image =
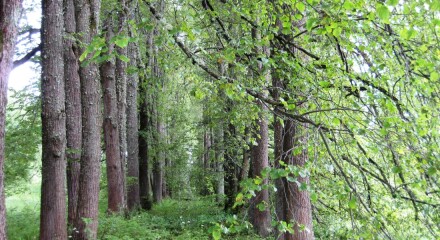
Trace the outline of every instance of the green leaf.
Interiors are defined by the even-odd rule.
[[[127,46],[129,42],[129,38],[127,37],[120,37],[116,39],[115,42],[115,43],[118,47],[123,48]]]
[[[254,183],[257,185],[259,185],[263,183],[263,179],[257,176],[254,180]]]
[[[402,170],[402,168],[397,166],[395,166],[392,168],[392,172],[398,174],[396,173],[400,173]]]
[[[305,11],[305,7],[306,7],[304,3],[300,2],[297,2],[295,6],[297,10],[299,10],[301,12]]]
[[[356,198],[351,198],[349,202],[348,203],[348,207],[351,209],[356,209],[357,207],[357,203]]]
[[[294,178],[290,176],[288,176],[286,177],[287,181],[292,182],[296,182],[297,180],[297,178]]]
[[[381,4],[377,4],[376,7],[376,11],[377,15],[383,22],[388,23],[389,23],[390,14],[391,14],[388,8],[385,6]]]
[[[331,86],[331,83],[327,81],[319,81],[319,85],[324,88],[327,88]]]
[[[220,228],[216,228],[212,233],[212,236],[214,240],[218,240],[221,239],[221,230]]]
[[[317,21],[317,19],[315,18],[309,18],[306,22],[306,28],[308,31],[312,31],[311,30],[314,26]]]
[[[435,71],[431,73],[430,76],[430,80],[433,81],[437,81],[439,78],[439,73]]]
[[[318,198],[318,195],[317,194],[313,192],[312,194],[311,192],[310,198],[313,203],[317,202]]]
[[[437,171],[435,167],[432,166],[428,168],[427,173],[427,174],[431,176],[435,174]]]
[[[343,8],[347,10],[351,10],[354,9],[354,4],[350,1],[345,1],[343,5]]]
[[[83,52],[79,58],[80,63],[81,62],[84,61],[87,56],[89,52],[87,50]]]
[[[396,6],[398,4],[399,0],[388,0],[387,3],[388,5],[392,6]]]
[[[128,63],[130,60],[127,56],[123,55],[118,55],[118,58],[122,61],[126,63]]]
[[[259,202],[261,203],[257,204],[257,206],[256,206],[259,211],[265,211],[266,209],[265,203],[263,202]]]
[[[241,193],[238,193],[236,197],[236,200],[234,201],[238,202],[242,202],[244,197],[245,196]]]

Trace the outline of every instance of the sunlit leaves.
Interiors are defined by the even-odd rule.
[[[387,23],[389,23],[389,19],[391,14],[389,8],[381,4],[377,4],[376,7],[377,16],[384,22]]]

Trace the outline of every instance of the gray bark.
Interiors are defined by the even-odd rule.
[[[128,152],[127,165],[128,170],[127,175],[130,180],[127,185],[127,204],[129,209],[132,210],[138,208],[140,204],[139,183],[139,144],[138,139],[139,133],[138,110],[137,106],[138,90],[138,81],[139,81],[137,73],[129,75],[127,83],[127,148]],[[129,46],[129,54],[131,59],[130,64],[131,67],[137,67],[137,47],[133,42]]]
[[[40,239],[67,239],[65,183],[66,173],[66,128],[64,74],[63,47],[63,31],[64,27],[63,14],[63,0],[45,0],[42,4],[43,13],[42,24],[42,84],[41,88],[42,106],[42,175],[40,225]]]
[[[74,0],[64,0],[64,68],[65,88],[66,102],[65,100],[66,116],[66,132],[67,148],[66,152],[67,162],[67,181],[68,203],[68,225],[73,227],[77,214],[77,208],[79,184],[81,149],[82,137],[81,128],[82,124],[81,109],[81,100],[80,83],[78,59],[74,52],[75,44],[72,34],[74,34],[76,30],[76,25],[74,4]]]
[[[96,64],[92,62],[85,66],[81,66],[79,70],[81,82],[82,125],[82,140],[81,165],[77,215],[77,220],[75,226],[77,230],[74,239],[96,239],[97,233],[98,219],[99,182],[100,178],[101,142],[101,128],[102,124],[101,105],[101,90],[98,68]],[[86,46],[91,43],[92,38],[98,33],[99,22],[100,0],[93,0],[89,1],[83,0],[77,0],[75,3],[75,11],[77,30],[79,34],[79,40]],[[77,57],[86,49],[79,47],[77,53]]]

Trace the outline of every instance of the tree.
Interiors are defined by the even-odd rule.
[[[4,172],[5,136],[5,123],[7,99],[7,90],[9,74],[11,70],[15,44],[17,33],[17,28],[21,4],[21,0],[6,1],[2,0],[0,3],[0,30],[1,28],[0,37],[0,239],[6,239],[6,217],[5,200],[4,177]]]
[[[124,210],[124,187],[123,176],[125,173],[123,172],[120,154],[119,127],[117,101],[116,89],[115,68],[114,57],[111,55],[114,54],[113,31],[112,18],[108,17],[104,22],[103,27],[106,32],[106,36],[105,36],[108,46],[108,53],[111,57],[100,65],[100,73],[102,80],[102,84],[104,103],[104,124],[103,122],[106,159],[107,183],[108,195],[108,211],[115,213],[120,212]]]
[[[150,171],[149,158],[149,138],[149,133],[151,133],[151,118],[149,114],[149,107],[148,100],[145,88],[141,87],[140,95],[141,101],[139,116],[140,120],[139,139],[139,184],[140,198],[140,202],[142,209],[146,210],[150,210],[152,206],[151,195],[151,187],[150,176],[149,169]]]
[[[116,57],[116,67],[115,71],[116,77],[116,92],[117,98],[118,118],[119,138],[119,142],[121,165],[121,169],[123,173],[124,201],[124,204],[127,205],[127,183],[125,178],[126,176],[127,154],[127,109],[127,62],[119,57]],[[127,13],[127,2],[124,0],[122,0],[117,3],[115,8],[118,12],[117,16],[118,18],[118,23],[117,31],[124,41],[128,39],[122,35],[127,35]],[[125,43],[120,46],[116,46],[116,52],[118,56],[128,56],[127,46]]]
[[[261,179],[261,184],[267,185],[270,180],[266,177],[262,177],[263,170],[269,167],[268,145],[269,133],[268,125],[267,108],[263,102],[257,100],[257,104],[260,111],[256,120],[256,132],[255,136],[256,140],[256,145],[251,146],[251,163],[252,177]],[[266,237],[270,234],[271,226],[271,214],[269,208],[269,190],[264,188],[257,192],[255,197],[251,198],[251,201],[249,209],[250,221],[253,225],[259,235]],[[262,63],[258,63],[258,72],[255,72],[254,78],[262,78],[263,86],[269,82],[271,76],[269,72],[263,68]],[[267,46],[259,46],[257,42],[256,49],[257,54],[270,55]],[[261,39],[261,33],[259,33],[257,29],[252,29],[252,35],[257,41]]]
[[[152,206],[151,192],[152,192],[151,176],[150,172],[151,168],[150,159],[151,153],[152,127],[153,123],[151,111],[151,94],[148,92],[151,88],[147,81],[146,76],[148,76],[145,70],[144,70],[142,75],[145,77],[139,77],[139,101],[140,99],[139,115],[139,180],[140,202],[142,209],[150,210]],[[147,38],[146,42],[148,55],[152,56],[153,36],[154,38],[153,31],[146,34]],[[152,69],[152,58],[148,59],[148,64],[146,67],[139,55],[139,66],[143,69]]]
[[[77,231],[75,239],[95,239],[97,234],[98,216],[99,178],[100,180],[101,138],[100,131],[102,123],[101,108],[101,91],[98,68],[96,63],[87,60],[80,68],[79,72],[81,83],[82,125],[82,141],[81,164],[77,212],[77,218],[75,226]],[[77,1],[75,7],[76,31],[79,35],[80,47],[77,48],[76,54],[78,57],[87,54],[85,46],[92,44],[92,39],[98,33],[100,4],[99,0],[91,1]]]
[[[62,0],[49,1],[43,1],[42,6],[43,10],[42,33],[42,113],[42,170],[41,205],[40,232],[40,239],[67,239],[66,214],[65,182],[66,172],[66,129],[64,79],[63,44],[63,4]]]
[[[74,48],[75,48],[77,44],[74,40],[74,35],[76,31],[76,26],[74,1],[70,0],[64,0],[64,68],[65,90],[66,128],[66,135],[67,147],[66,151],[67,165],[67,184],[68,206],[68,223],[69,227],[73,226],[77,217],[77,209],[80,169],[82,136],[81,129],[82,125],[81,108],[81,96],[78,58],[75,54]]]
[[[127,79],[127,148],[128,152],[127,163],[127,178],[130,180],[127,184],[127,205],[130,210],[138,208],[140,203],[139,174],[139,144],[138,140],[139,136],[138,101],[138,85],[139,79],[137,72],[133,72]],[[128,51],[131,58],[129,66],[133,69],[137,68],[138,56],[138,48],[136,44],[132,43],[128,47]]]

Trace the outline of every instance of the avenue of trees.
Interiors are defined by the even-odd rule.
[[[18,23],[27,14],[20,0],[0,0],[0,239],[7,239],[5,195],[9,186],[16,188],[41,161],[40,239],[97,239],[100,192],[105,190],[108,214],[130,216],[149,209],[168,198],[187,201],[197,197],[209,197],[235,219],[212,224],[211,235],[215,240],[249,225],[259,237],[286,240],[329,239],[437,239],[440,235],[440,64],[440,2],[435,0],[385,1],[341,0],[241,0],[42,0],[41,30]],[[41,65],[40,95],[18,92],[12,94],[14,101],[7,106],[8,77],[11,70],[27,61],[33,61]],[[25,50],[15,50],[33,34],[42,41]],[[41,159],[34,160],[41,147]]]

